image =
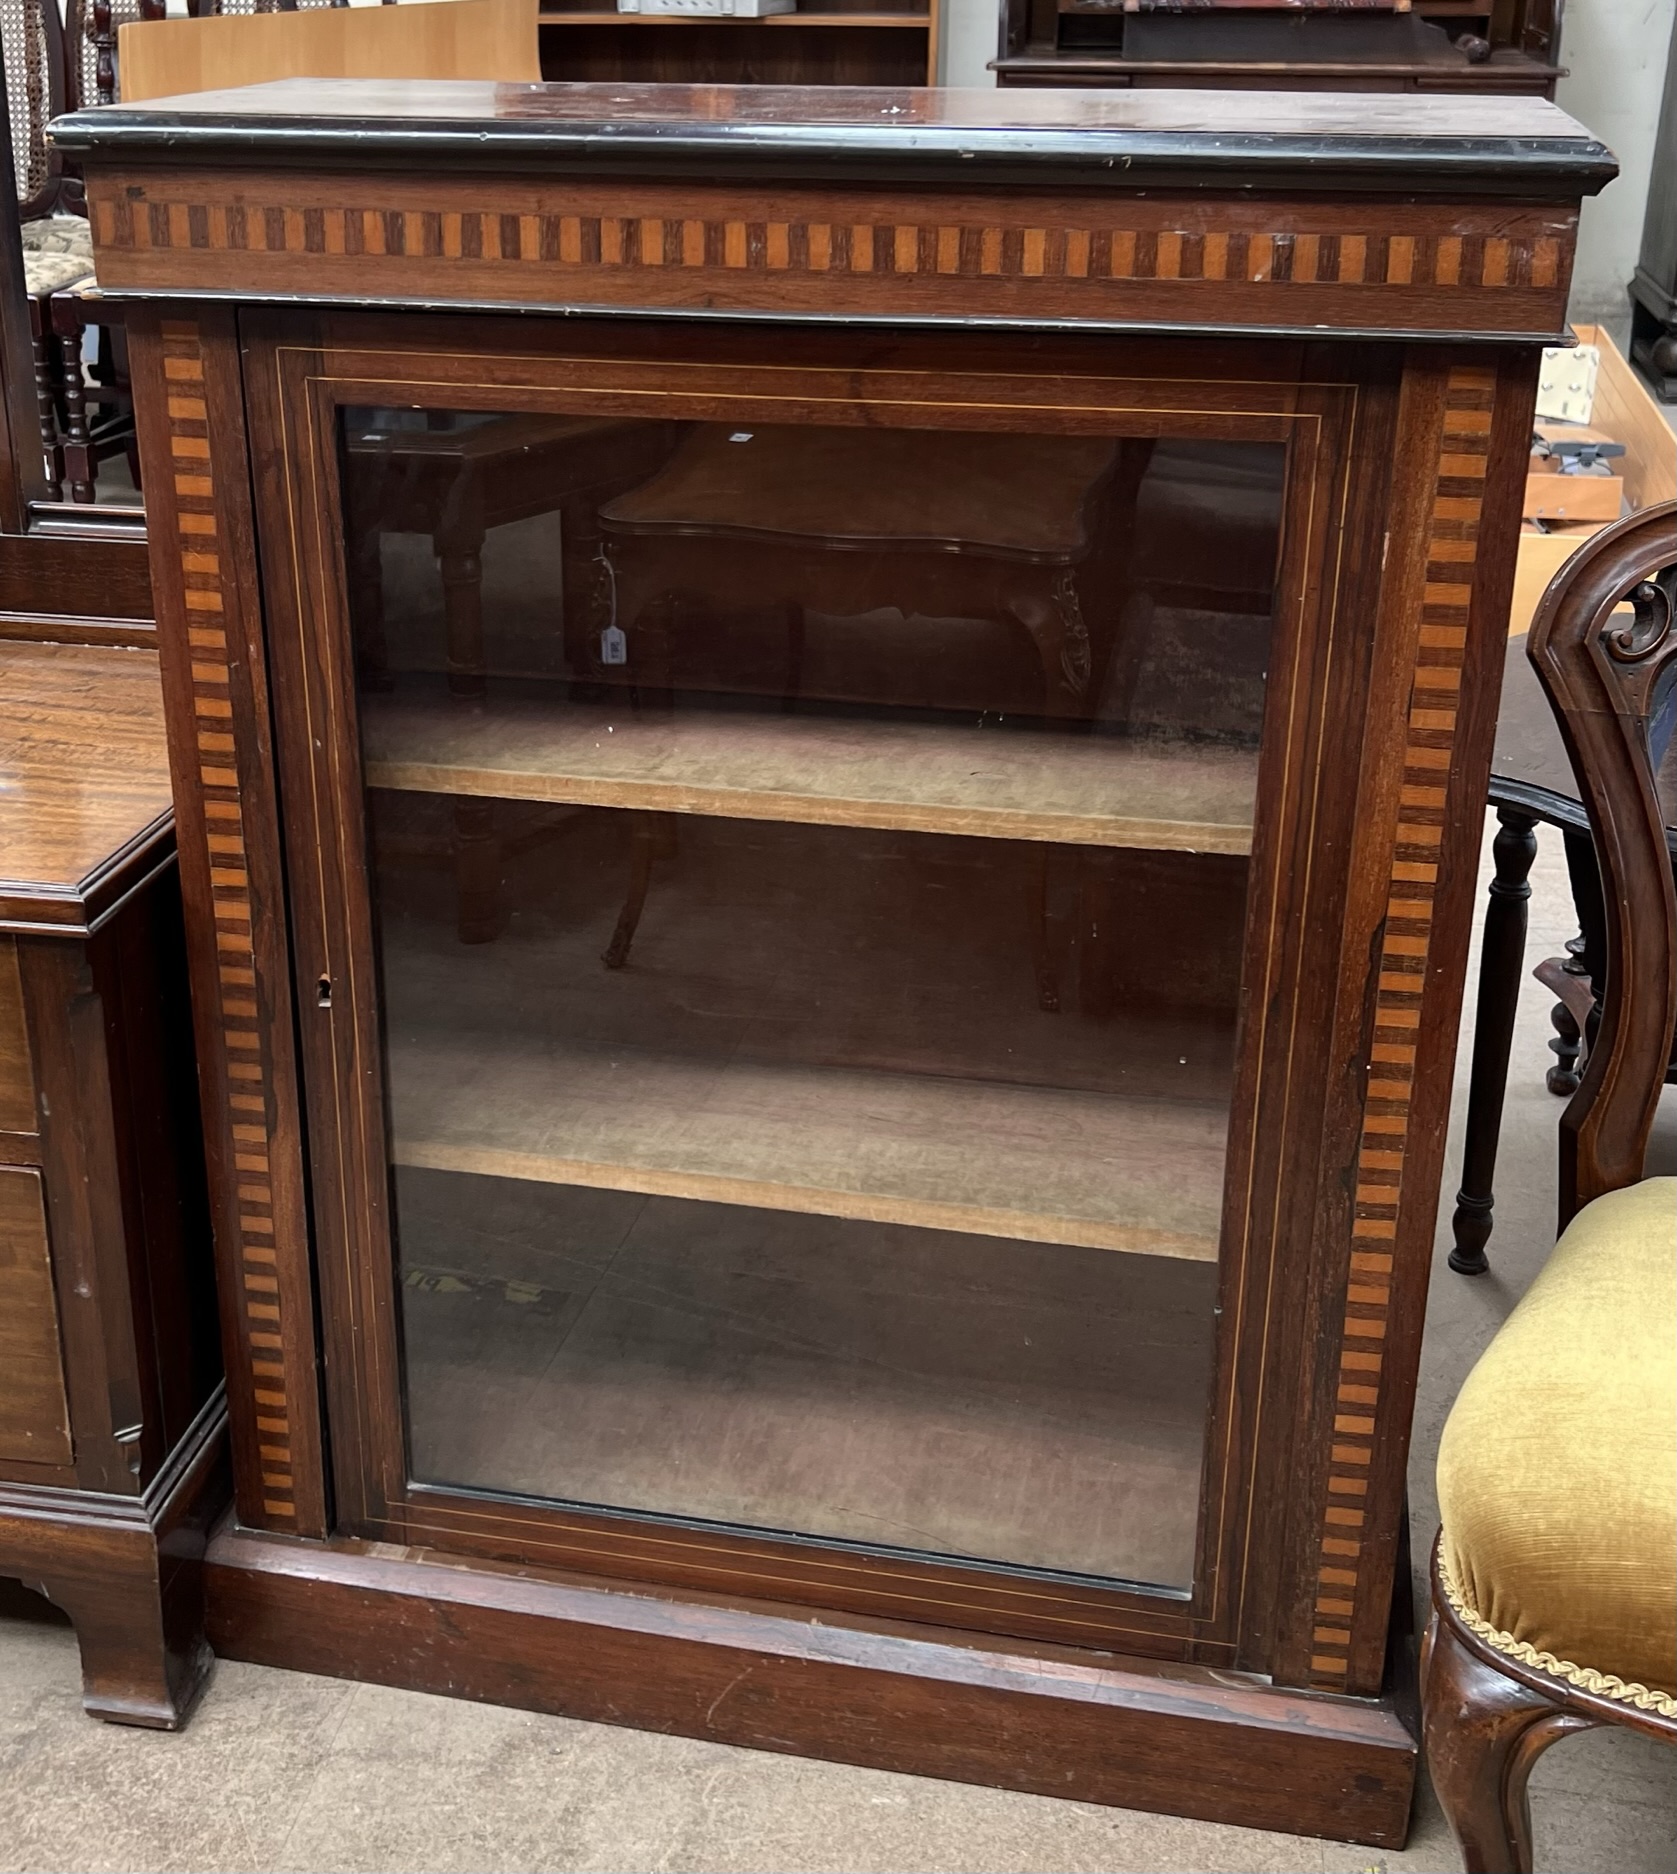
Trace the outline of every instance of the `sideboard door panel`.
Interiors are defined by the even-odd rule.
[[[33,1135],[38,1129],[33,1072],[25,1017],[16,942],[11,938],[0,938],[0,1134]]]
[[[73,1456],[41,1172],[25,1167],[0,1167],[0,1459],[67,1466]]]

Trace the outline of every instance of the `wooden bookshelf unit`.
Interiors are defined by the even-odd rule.
[[[544,0],[538,17],[543,74],[550,81],[653,81],[703,84],[918,85],[938,82],[942,0],[903,0],[899,6],[874,0],[816,0],[793,11],[756,18],[618,12],[592,1]]]

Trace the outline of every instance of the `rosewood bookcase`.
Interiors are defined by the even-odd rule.
[[[1177,96],[308,84],[82,115],[57,130],[86,170],[103,286],[126,300],[143,445],[215,1201],[238,1502],[206,1565],[212,1643],[245,1658],[1026,1790],[1395,1844],[1413,1789],[1403,1475],[1538,350],[1562,334],[1578,200],[1613,174],[1609,154],[1540,100],[1414,101],[1395,128],[1360,101]]]

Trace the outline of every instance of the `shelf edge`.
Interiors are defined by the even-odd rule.
[[[393,1140],[393,1161],[405,1167],[621,1191],[953,1231],[964,1233],[1209,1263],[1218,1260],[1217,1240],[1189,1234],[981,1207],[629,1165],[489,1147],[460,1146],[399,1138]]]
[[[387,790],[702,815],[713,817],[1023,840],[1130,850],[1161,850],[1245,857],[1251,852],[1252,827],[1215,822],[1123,821],[1072,814],[881,801],[832,795],[811,795],[656,782],[592,780],[571,776],[454,768],[437,764],[368,760],[366,785]]]

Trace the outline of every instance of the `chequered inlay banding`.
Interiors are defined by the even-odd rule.
[[[1433,906],[1470,613],[1496,381],[1494,368],[1461,366],[1448,372],[1440,456],[1435,470],[1417,658],[1411,680],[1399,815],[1391,859],[1366,1099],[1357,1164],[1354,1218],[1327,1493],[1323,1509],[1310,1669],[1315,1683],[1338,1690],[1346,1680],[1365,1530],[1367,1496],[1384,1372],[1385,1348],[1423,990],[1433,928]]]
[[[95,196],[92,209],[99,248],[113,252],[205,250],[232,253],[444,259],[587,268],[1145,282],[1491,289],[1560,285],[1564,245],[1555,235],[1406,234],[1348,221],[1344,230],[1308,232],[1097,225],[992,226],[960,219],[737,219],[724,217],[568,214],[246,202],[215,204],[113,195]]]
[[[278,1275],[270,1152],[272,1104],[258,1022],[257,979],[244,821],[236,762],[226,616],[224,550],[219,532],[199,333],[192,324],[165,322],[161,334],[173,491],[191,670],[197,766],[215,932],[218,1025],[226,1080],[236,1201],[239,1298],[259,1439],[264,1511],[278,1524],[296,1521],[291,1446],[291,1410],[284,1363],[285,1329]]]

